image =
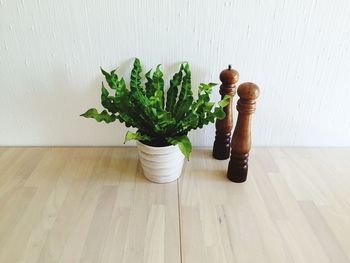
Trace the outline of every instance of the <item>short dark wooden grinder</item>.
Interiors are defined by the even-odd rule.
[[[229,104],[224,108],[225,114],[226,112],[226,117],[222,120],[216,120],[216,134],[213,149],[213,158],[221,160],[228,159],[230,156],[230,148],[231,134],[233,125],[232,116],[232,99],[236,92],[236,87],[235,85],[239,79],[239,75],[237,71],[232,69],[230,64],[227,69],[223,70],[220,75],[220,79],[222,83],[220,87],[220,93],[222,98],[226,95],[230,96]]]
[[[256,100],[258,97],[260,92],[258,86],[253,83],[247,82],[239,85],[237,93],[240,98],[237,103],[238,117],[234,132],[232,137],[231,144],[231,155],[228,167],[227,174],[228,179],[234,182],[240,183],[246,181],[247,177],[248,169],[248,160],[249,152],[251,148],[251,119],[256,107]]]

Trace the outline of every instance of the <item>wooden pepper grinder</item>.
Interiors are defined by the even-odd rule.
[[[224,108],[226,115],[223,120],[216,120],[216,134],[213,149],[213,158],[221,160],[228,159],[230,155],[230,145],[231,133],[233,125],[232,116],[232,99],[236,92],[236,87],[235,85],[239,79],[239,75],[237,71],[231,68],[230,64],[227,69],[223,70],[220,74],[220,79],[222,83],[220,87],[220,93],[222,98],[226,95],[230,96],[229,104]]]
[[[239,85],[237,93],[240,98],[237,103],[238,117],[234,132],[232,137],[231,146],[231,156],[230,161],[228,167],[227,175],[228,179],[234,182],[240,183],[246,181],[247,177],[248,167],[248,160],[249,152],[251,148],[251,119],[256,107],[256,100],[258,97],[260,92],[258,86],[253,83],[246,82]]]

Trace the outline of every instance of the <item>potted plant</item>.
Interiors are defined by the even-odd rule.
[[[191,130],[203,127],[217,118],[221,119],[225,117],[224,107],[228,104],[229,97],[225,97],[219,102],[218,106],[214,108],[215,103],[210,101],[209,95],[216,84],[212,83],[199,85],[197,98],[194,98],[191,85],[191,73],[188,63],[182,63],[178,72],[171,78],[169,89],[165,95],[163,75],[159,64],[153,73],[150,69],[145,75],[146,81],[143,87],[141,79],[141,67],[140,60],[135,58],[130,80],[130,89],[128,89],[123,78],[119,78],[114,69],[109,73],[101,68],[101,71],[105,78],[110,90],[109,92],[102,82],[101,103],[105,109],[100,113],[93,107],[80,116],[94,119],[99,122],[103,121],[109,123],[118,120],[128,127],[134,127],[138,131],[126,133],[124,143],[130,140],[137,140],[137,146],[142,167],[146,178],[157,183],[166,183],[176,180],[181,174],[184,158],[188,160],[192,149],[191,143],[187,135]]]

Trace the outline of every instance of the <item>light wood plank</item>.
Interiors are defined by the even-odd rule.
[[[350,248],[349,238],[341,231],[342,227],[347,234],[350,230],[347,219],[350,215],[348,199],[350,183],[349,170],[349,162],[342,161],[350,158],[349,149],[330,149],[331,155],[325,149],[291,148],[258,148],[251,152],[248,182],[241,184],[233,184],[226,179],[227,161],[217,161],[210,157],[211,149],[198,149],[191,155],[191,162],[187,164],[179,183],[180,198],[182,258],[184,263],[197,262],[321,262],[350,262],[348,252]],[[337,215],[329,213],[330,208],[336,209]],[[324,162],[323,158],[327,158],[326,165],[319,165]]]
[[[145,179],[140,164],[137,169],[134,198],[131,206],[127,237],[125,245],[125,254],[122,262],[168,262],[175,263],[180,262],[180,244],[179,221],[178,209],[177,188],[177,182],[173,182],[168,184],[159,184],[151,183]]]
[[[300,201],[299,204],[303,212],[315,234],[320,242],[323,249],[327,255],[329,259],[330,259],[334,262],[341,263],[345,263],[349,261],[346,255],[339,244],[338,240],[336,238],[330,228],[327,224],[319,210],[316,206],[312,201]]]
[[[60,175],[65,163],[69,159],[69,154],[62,149],[50,150],[40,161],[37,167],[23,185],[25,187],[33,187],[37,188],[36,192],[21,219],[18,223],[13,231],[12,235],[4,246],[0,248],[0,262],[22,262],[21,257],[24,255],[26,262],[35,261],[38,253],[44,241],[43,237],[54,220],[54,216],[50,215],[51,206],[48,201],[51,192],[54,187],[55,183]],[[33,183],[26,184],[31,180],[32,176],[38,179]],[[41,177],[37,175],[41,173]],[[21,254],[17,252],[21,250]]]
[[[165,185],[152,184],[144,178],[138,163],[136,148],[1,148],[0,162],[2,186],[0,184],[0,212],[5,215],[0,218],[0,262],[163,262],[180,263],[180,241],[177,182]]]
[[[60,262],[64,263],[79,262],[156,262],[177,263],[206,262],[211,263],[240,262],[303,262],[307,263],[350,262],[350,149],[286,148],[256,148],[251,151],[248,182],[241,184],[230,183],[226,178],[227,161],[212,160],[211,149],[194,149],[190,162],[185,164],[182,176],[177,182],[163,185],[151,183],[144,178],[135,148],[10,148],[2,147],[0,153],[0,262]]]

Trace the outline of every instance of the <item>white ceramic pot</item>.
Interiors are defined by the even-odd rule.
[[[137,141],[137,146],[140,160],[144,173],[145,177],[149,180],[156,183],[168,183],[173,181],[179,178],[181,174],[184,161],[184,157],[177,145],[175,146],[155,147],[149,146]]]

